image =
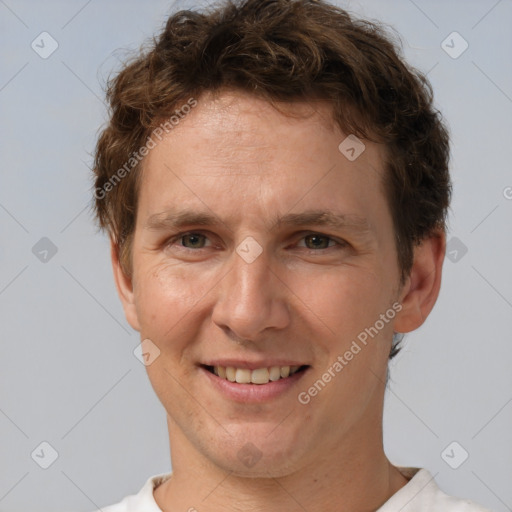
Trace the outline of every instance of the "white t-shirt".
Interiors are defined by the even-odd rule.
[[[471,501],[449,496],[440,490],[431,474],[426,469],[397,467],[406,478],[411,480],[379,508],[377,512],[485,512],[492,512]],[[103,508],[101,512],[162,512],[154,500],[153,491],[156,487],[171,477],[171,472],[150,477],[138,494],[125,497],[120,503]]]

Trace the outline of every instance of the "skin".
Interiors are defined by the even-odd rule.
[[[365,141],[365,151],[352,163],[337,148],[346,136],[330,120],[330,108],[326,104],[295,103],[287,107],[300,116],[288,117],[260,99],[241,92],[225,90],[216,96],[202,95],[193,111],[146,156],[132,250],[133,277],[124,274],[113,242],[112,259],[117,286],[129,324],[157,346],[161,354],[147,369],[151,383],[167,412],[173,476],[153,492],[161,510],[294,511],[375,510],[408,482],[387,459],[382,444],[382,418],[387,366],[393,332],[408,332],[422,325],[438,297],[445,246],[444,233],[435,233],[415,249],[414,265],[406,282],[401,284],[391,216],[382,184],[385,147]],[[258,359],[290,359],[311,366],[298,382],[283,394],[261,403],[238,403],[211,386],[199,364],[213,358]],[[356,336],[378,320],[397,301],[403,308],[307,405],[297,401],[298,392],[308,390],[351,345]],[[318,209],[346,215],[342,226],[275,224],[278,216]],[[176,229],[161,219],[178,208],[215,215],[213,225],[190,224]],[[262,253],[249,264],[235,250],[250,235],[261,245]],[[261,458],[249,468],[236,456],[249,442],[256,447]],[[183,237],[184,232],[194,232],[197,237]]]

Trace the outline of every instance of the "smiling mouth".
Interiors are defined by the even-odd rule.
[[[276,366],[260,368],[252,370],[245,368],[214,366],[202,365],[206,370],[222,379],[235,383],[242,384],[249,384],[262,385],[288,378],[297,373],[305,371],[310,365],[296,366]]]

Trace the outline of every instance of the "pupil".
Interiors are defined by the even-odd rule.
[[[185,238],[185,242],[186,240],[185,246],[187,245],[187,241],[191,245],[195,247],[199,244],[200,246],[200,239],[201,235],[197,235],[191,234],[193,235],[187,235]]]
[[[320,246],[326,247],[325,245],[326,237],[314,235],[312,235],[308,237],[310,242],[311,241],[314,248],[318,248]]]

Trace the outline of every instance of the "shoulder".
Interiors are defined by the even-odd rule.
[[[137,494],[126,496],[123,500],[118,503],[110,505],[94,511],[95,512],[139,512],[143,510],[145,512],[162,512],[155,502],[153,492],[155,488],[166,480],[171,477],[171,473],[165,473],[151,476]]]
[[[387,501],[382,507],[378,509],[378,512],[395,512],[399,510],[402,512],[427,512],[441,510],[445,512],[491,512],[491,511],[472,501],[448,495],[439,488],[432,475],[426,469],[410,468],[397,468],[408,478],[410,478],[409,482]]]

